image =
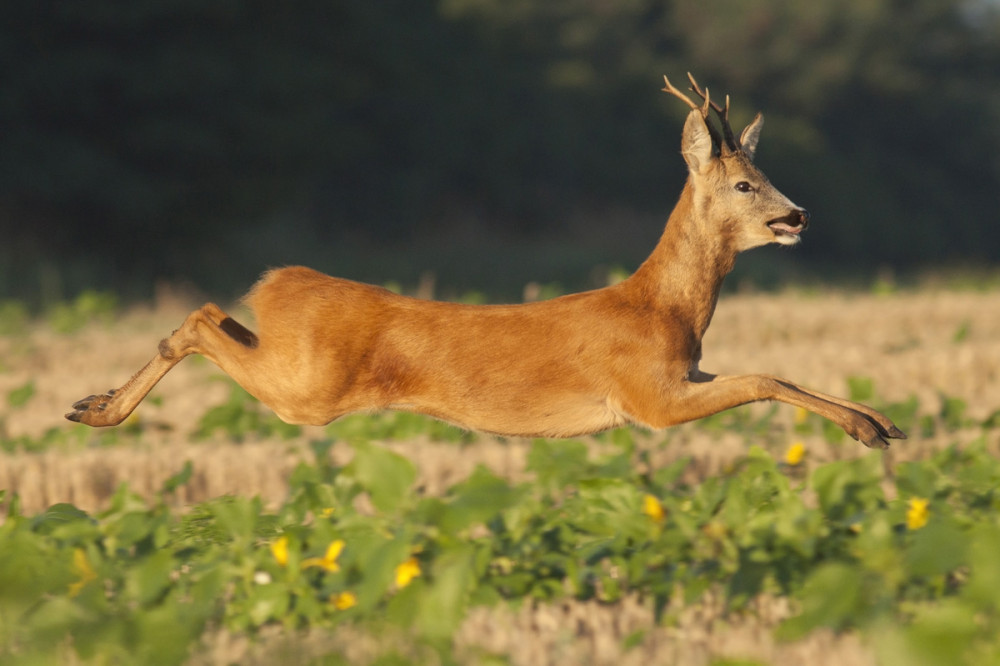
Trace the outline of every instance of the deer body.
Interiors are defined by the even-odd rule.
[[[689,179],[653,253],[630,278],[610,287],[529,304],[476,306],[421,300],[294,266],[268,272],[245,298],[257,321],[257,334],[249,331],[212,303],[193,312],[179,329],[160,343],[160,353],[119,390],[78,401],[67,418],[95,426],[120,424],[171,367],[191,353],[203,354],[289,423],[324,424],[350,412],[395,409],[421,412],[468,428],[506,435],[563,437],[591,433],[631,423],[659,429],[752,401],[774,399],[800,406],[831,419],[869,447],[885,448],[889,438],[906,436],[885,417],[866,406],[810,391],[780,378],[758,375],[720,377],[700,371],[701,341],[713,315],[721,286],[739,252],[768,243],[796,244],[809,216],[777,191],[751,162],[762,122],[759,115],[736,141],[719,106],[725,137],[708,122],[709,97],[691,80],[693,90],[706,101],[700,108],[667,82],[667,89],[692,106],[683,130],[682,151],[689,168]]]

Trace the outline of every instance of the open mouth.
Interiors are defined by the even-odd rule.
[[[767,223],[768,228],[772,231],[778,240],[788,242],[788,241],[795,242],[799,241],[799,235],[808,225],[808,216],[805,212],[795,211],[787,215],[773,220]]]

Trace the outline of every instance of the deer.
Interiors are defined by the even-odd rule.
[[[414,298],[295,265],[266,271],[243,299],[255,317],[257,331],[252,331],[211,302],[190,313],[180,327],[159,343],[158,354],[120,388],[77,401],[65,418],[92,426],[120,425],[167,372],[190,354],[204,355],[288,424],[323,425],[349,413],[400,410],[422,413],[466,429],[514,437],[577,437],[631,424],[656,431],[756,401],[778,401],[806,409],[829,420],[869,448],[888,449],[889,440],[907,437],[889,418],[866,405],[807,389],[786,379],[765,374],[719,375],[701,371],[702,341],[716,308],[723,282],[740,252],[768,244],[797,245],[810,220],[809,213],[779,192],[753,162],[763,122],[759,112],[737,137],[729,124],[729,97],[720,105],[688,74],[690,91],[702,101],[698,104],[664,77],[664,90],[690,107],[682,129],[681,152],[689,174],[653,253],[626,279],[610,286],[531,303],[472,305]]]

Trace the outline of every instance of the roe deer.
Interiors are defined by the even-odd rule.
[[[665,90],[689,105],[680,147],[690,174],[653,254],[628,279],[609,287],[528,304],[475,306],[403,297],[382,288],[331,277],[300,266],[268,271],[244,298],[256,316],[256,335],[210,303],[191,313],[180,328],[159,344],[159,353],[120,389],[78,401],[66,418],[94,426],[118,425],[165,374],[185,356],[197,353],[207,357],[290,424],[324,424],[350,412],[393,409],[419,412],[471,429],[513,436],[573,437],[631,423],[657,429],[707,416],[751,401],[778,400],[810,410],[830,420],[870,448],[887,448],[889,439],[906,437],[888,418],[866,406],[803,388],[785,379],[764,375],[722,376],[700,371],[701,342],[712,317],[723,281],[739,252],[770,243],[796,245],[810,215],[777,191],[752,163],[763,121],[759,113],[736,139],[728,121],[729,99],[723,108],[689,75],[692,91],[704,101],[700,106],[666,80]],[[710,110],[717,114],[722,132],[714,126]]]

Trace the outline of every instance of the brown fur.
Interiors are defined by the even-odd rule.
[[[299,266],[267,272],[245,298],[257,317],[256,337],[212,303],[197,310],[160,347],[160,353],[119,390],[80,400],[67,418],[95,426],[120,424],[170,368],[190,353],[202,353],[289,423],[324,424],[350,412],[391,409],[420,412],[473,429],[508,435],[563,437],[591,433],[631,423],[658,429],[756,400],[779,400],[808,409],[830,419],[870,447],[886,448],[888,438],[905,436],[887,418],[865,406],[806,390],[782,379],[761,375],[722,377],[700,371],[701,340],[711,320],[723,279],[740,251],[772,242],[795,243],[808,215],[779,193],[752,163],[760,117],[743,133],[750,149],[722,151],[709,132],[706,115],[695,108],[685,123],[681,147],[691,175],[653,253],[629,279],[610,287],[530,304],[475,306],[408,298],[381,288],[332,277]],[[787,219],[799,225],[789,234],[773,230],[767,223]],[[746,182],[752,193],[734,186]]]

